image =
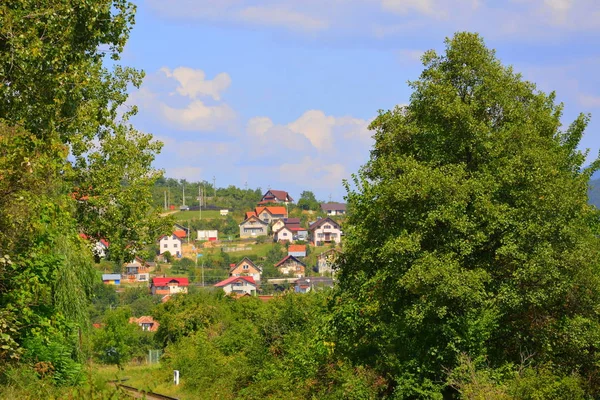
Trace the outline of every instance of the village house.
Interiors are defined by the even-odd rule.
[[[251,276],[255,282],[260,282],[261,279],[262,269],[261,267],[254,264],[249,258],[245,257],[238,263],[230,268],[230,276]]]
[[[111,285],[119,285],[121,280],[121,274],[103,274],[102,276],[102,280],[104,284]]]
[[[95,257],[100,258],[105,258],[108,256],[109,248],[109,242],[105,239],[96,240],[92,239],[87,235],[83,233],[80,233],[79,236],[90,243],[92,247],[92,252]]]
[[[331,249],[322,253],[317,256],[317,270],[320,275],[327,274],[335,274],[335,269],[337,258],[341,253],[338,249]]]
[[[288,227],[285,226],[274,232],[273,240],[276,242],[286,242],[286,241],[291,243],[295,240],[293,238],[295,233],[291,231]]]
[[[248,238],[262,236],[266,236],[268,232],[268,223],[261,220],[255,215],[250,215],[246,220],[239,224],[240,234],[240,238]]]
[[[166,277],[160,278],[156,277],[152,279],[151,290],[152,295],[170,295],[182,293],[187,293],[189,284],[188,278],[174,277]]]
[[[306,245],[290,245],[288,248],[288,255],[296,257],[306,257],[307,253],[306,249]]]
[[[309,230],[311,239],[315,246],[321,246],[326,244],[333,243],[339,244],[341,241],[341,237],[342,233],[340,225],[329,217],[320,219],[313,223],[309,226]]]
[[[245,294],[252,295],[256,294],[257,284],[251,276],[233,276],[214,285],[215,287],[219,287],[223,289],[225,293],[229,295],[232,293],[237,295],[241,294]]]
[[[128,282],[149,282],[149,266],[145,263],[146,262],[137,256],[131,263],[126,263],[124,266],[124,274]]]
[[[285,275],[292,275],[295,277],[300,278],[305,276],[306,265],[299,260],[295,256],[288,255],[276,264],[275,265],[279,272]]]
[[[302,278],[298,279],[295,283],[295,291],[298,293],[306,293],[312,290],[321,290],[324,288],[333,288],[333,279],[326,277],[309,277],[307,278]]]
[[[272,207],[257,207],[255,210],[255,215],[259,217],[263,222],[270,223],[278,219],[287,218],[288,215],[286,207],[278,206]]]
[[[329,216],[345,215],[346,213],[346,204],[342,203],[324,203],[322,204],[321,205],[321,210],[327,214]]]
[[[293,203],[293,198],[286,191],[278,190],[268,190],[263,196],[258,204],[261,205],[272,203],[282,203],[286,204]]]
[[[143,331],[146,331],[153,332],[157,331],[160,325],[156,320],[155,322],[151,316],[143,316],[138,318],[132,317],[129,319],[129,323],[136,324],[141,327]]]
[[[164,235],[159,238],[159,254],[163,254],[167,252],[176,257],[182,257],[182,251],[183,241],[187,235],[185,230],[176,230],[170,235]]]

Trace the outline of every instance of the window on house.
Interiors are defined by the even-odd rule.
[[[168,244],[165,243],[163,246],[163,248],[168,248]]]
[[[177,248],[178,246],[177,242],[176,244],[175,242],[173,245],[174,248]]]
[[[288,236],[288,234],[284,232],[283,234],[282,232],[282,236]]]
[[[331,225],[326,225],[325,224],[324,229],[331,229]]]
[[[336,236],[337,238],[337,233],[331,233],[331,237],[335,238]]]
[[[318,233],[317,237],[320,238],[322,238],[324,236],[323,233]]]
[[[243,268],[244,270],[248,270],[249,268],[249,266],[248,265],[244,265]]]

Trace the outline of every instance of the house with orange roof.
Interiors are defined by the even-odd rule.
[[[269,189],[263,196],[258,204],[263,205],[273,203],[281,203],[288,204],[294,202],[293,198],[290,196],[288,192],[280,190],[275,190]]]
[[[285,275],[293,275],[294,277],[301,278],[305,276],[306,265],[299,260],[295,256],[288,255],[278,262],[275,266],[279,271],[281,273]]]
[[[306,249],[306,245],[290,245],[288,248],[288,255],[296,257],[306,257],[307,253]]]
[[[231,267],[229,272],[230,276],[251,276],[256,282],[260,282],[262,271],[262,267],[258,266],[248,258],[244,257],[240,262],[236,264]]]
[[[257,284],[251,276],[233,276],[213,285],[216,287],[222,288],[226,294],[245,295],[243,294],[255,295],[257,288]]]
[[[286,206],[264,206],[262,207],[257,207],[255,210],[255,215],[259,217],[263,221],[269,223],[277,219],[287,218],[288,214]]]
[[[153,317],[149,316],[143,316],[138,318],[132,317],[129,319],[129,323],[135,324],[141,327],[143,331],[146,331],[153,332],[157,331],[160,325],[158,322],[153,319]]]
[[[251,215],[250,217],[245,219],[242,223],[239,224],[240,234],[240,238],[249,238],[261,236],[266,236],[268,233],[268,222],[263,221],[255,215]]]
[[[181,257],[182,253],[182,247],[185,239],[187,235],[185,230],[176,230],[170,235],[164,235],[159,238],[159,254],[162,254],[168,251],[172,255],[177,257]]]

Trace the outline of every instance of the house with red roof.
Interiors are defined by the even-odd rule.
[[[188,293],[188,289],[189,283],[188,278],[180,277],[156,277],[152,279],[151,287],[150,287],[152,295],[170,295],[182,293]]]
[[[306,257],[307,253],[307,249],[306,245],[290,245],[288,248],[288,255],[296,257]]]
[[[251,276],[255,282],[261,282],[262,267],[258,266],[248,258],[244,257],[240,262],[236,264],[231,267],[229,272],[231,276]]]
[[[294,202],[293,198],[285,191],[279,190],[275,190],[269,189],[263,196],[258,204],[263,205],[271,203],[282,203],[286,204]]]
[[[251,276],[233,276],[213,285],[216,287],[222,288],[226,294],[245,295],[243,294],[255,295],[257,288],[257,284]]]
[[[93,239],[84,233],[80,233],[79,236],[90,244],[92,248],[92,252],[94,256],[100,258],[104,258],[108,255],[109,247],[109,242],[103,238],[98,239],[100,240]]]
[[[160,324],[156,321],[150,316],[143,316],[138,318],[132,317],[129,319],[129,323],[136,324],[141,327],[143,331],[146,331],[153,332],[157,331]]]
[[[186,231],[182,230],[176,230],[170,235],[164,235],[159,238],[159,254],[162,254],[168,251],[172,255],[178,257],[182,257],[182,248],[184,240],[187,236]]]
[[[279,271],[281,273],[285,275],[293,275],[294,277],[301,278],[305,276],[306,265],[299,260],[295,256],[288,255],[278,262],[275,266]]]

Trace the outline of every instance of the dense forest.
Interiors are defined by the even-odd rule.
[[[306,294],[285,292],[266,303],[257,297],[235,298],[197,287],[162,304],[142,289],[119,293],[97,281],[90,249],[78,235],[108,239],[117,265],[170,228],[173,221],[159,216],[166,186],[176,204],[177,182],[164,179],[151,165],[162,144],[127,123],[135,107],[122,115],[128,85],[139,86],[143,73],[116,64],[133,26],[135,7],[125,0],[78,1],[60,0],[52,2],[5,2],[0,5],[0,291],[0,398],[126,398],[98,377],[99,365],[114,364],[121,368],[151,348],[163,350],[159,368],[154,371],[156,382],[170,382],[174,368],[182,373],[182,393],[194,398],[289,399],[591,399],[600,397],[600,213],[588,203],[589,178],[600,166],[598,159],[585,167],[586,156],[578,147],[591,116],[581,114],[567,128],[561,125],[563,105],[502,63],[477,33],[458,33],[446,40],[443,53],[425,52],[421,77],[409,83],[413,91],[408,105],[381,112],[370,125],[375,141],[369,161],[346,184],[349,213],[344,228],[343,254],[338,261],[335,288]],[[216,189],[207,183],[204,189],[218,206],[246,208],[261,196],[260,190]],[[128,318],[150,314],[161,324],[155,333],[141,332]],[[199,188],[191,184],[187,189],[195,196]]]

